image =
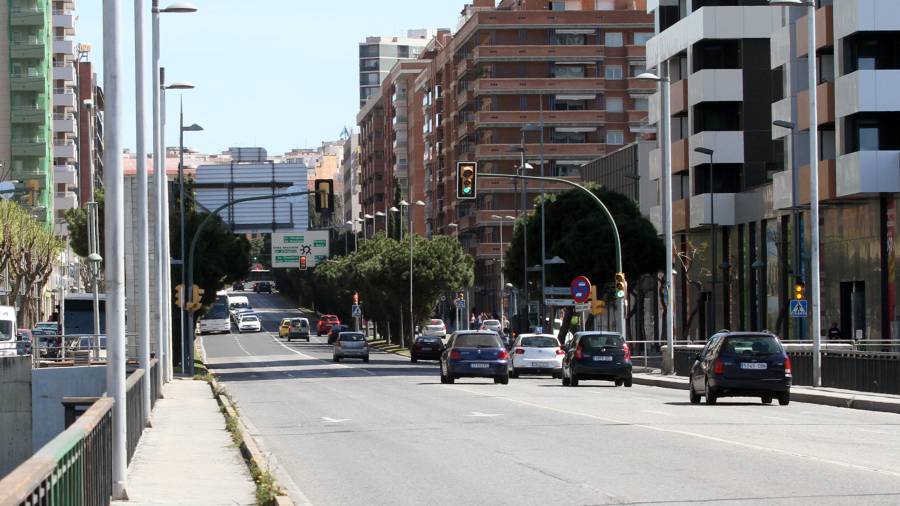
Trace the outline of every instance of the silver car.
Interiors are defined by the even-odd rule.
[[[369,348],[365,336],[360,332],[340,332],[334,344],[333,353],[333,362],[339,362],[344,358],[357,358],[362,359],[365,363],[369,362]]]

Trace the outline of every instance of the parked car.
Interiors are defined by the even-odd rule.
[[[289,327],[287,335],[287,340],[290,341],[293,339],[305,339],[308,343],[310,340],[310,327],[308,319],[304,318],[291,318],[289,322]]]
[[[326,314],[321,316],[317,324],[317,336],[327,335],[331,330],[332,326],[336,325],[340,325],[340,319],[335,315]]]
[[[339,362],[344,358],[361,358],[365,363],[369,362],[369,351],[368,344],[362,332],[340,332],[337,337],[334,343],[333,354],[333,362]]]
[[[259,281],[254,287],[254,291],[257,293],[261,293],[265,292],[268,293],[272,293],[272,283],[265,281]]]
[[[562,364],[562,386],[578,386],[580,381],[589,379],[613,381],[616,386],[632,387],[632,366],[630,349],[621,335],[613,332],[577,332],[565,352]]]
[[[446,338],[446,327],[444,323],[441,319],[432,319],[426,324],[425,324],[420,334],[424,336],[438,337],[442,339]]]
[[[17,355],[30,355],[32,352],[33,335],[31,329],[18,329],[16,335],[16,341]]]
[[[232,289],[234,291],[241,291],[245,290],[245,285],[243,281],[238,281],[233,284]]]
[[[452,384],[457,378],[468,377],[482,377],[493,378],[494,383],[507,384],[509,379],[508,369],[509,365],[509,354],[496,333],[487,331],[458,331],[453,333],[441,355],[441,382]]]
[[[564,354],[556,337],[550,334],[521,334],[514,343],[510,364],[510,377],[516,378],[521,374],[549,374],[554,378],[561,378],[562,372],[562,362]]]
[[[759,332],[720,332],[709,339],[703,351],[697,355],[691,369],[689,398],[691,403],[696,404],[705,396],[707,404],[716,404],[718,398],[740,396],[760,397],[763,404],[770,404],[774,398],[778,399],[780,405],[788,405],[790,401],[790,389],[792,381],[791,361],[778,338],[774,334]]]
[[[336,324],[331,327],[327,337],[327,344],[334,344],[338,338],[340,333],[345,331],[349,331],[349,328],[340,324]]]
[[[241,315],[237,325],[239,333],[242,333],[246,331],[261,332],[261,324],[257,315],[250,313],[245,314]]]
[[[410,358],[412,363],[415,363],[419,360],[440,360],[444,345],[440,336],[427,336],[417,336],[410,350]]]
[[[49,358],[56,358],[60,356],[61,338],[57,333],[55,329],[51,330],[45,327],[42,328],[36,327],[32,329],[33,339],[37,340],[38,351],[40,357]]]

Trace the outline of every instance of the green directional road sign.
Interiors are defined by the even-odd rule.
[[[277,232],[272,234],[271,247],[271,254],[273,259],[272,268],[296,268],[300,261],[300,257],[306,257],[307,268],[313,268],[319,263],[323,262],[329,258],[329,230],[311,230],[309,231]]]

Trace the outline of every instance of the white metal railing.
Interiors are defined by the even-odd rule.
[[[54,113],[53,115],[53,119],[58,120],[74,120],[74,114],[72,113]]]
[[[76,144],[74,140],[68,139],[58,139],[54,140],[54,146],[68,146],[75,147]]]
[[[74,89],[70,88],[55,88],[54,90],[54,94],[70,94],[74,95],[75,94]]]

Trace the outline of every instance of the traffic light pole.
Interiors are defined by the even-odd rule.
[[[191,240],[186,267],[187,280],[186,287],[193,287],[193,262],[198,239],[210,220],[222,210],[238,204],[253,201],[308,195],[318,192],[314,190],[300,191],[274,195],[267,195],[243,198],[228,202],[218,207],[208,214],[199,225]],[[193,311],[186,311],[187,317],[187,330],[185,334],[187,338],[181,343],[188,351],[181,354],[188,359],[182,368],[183,373],[189,376],[194,376],[194,334]],[[183,300],[184,305],[188,302]]]
[[[483,178],[500,178],[530,180],[546,182],[554,182],[564,184],[578,189],[591,197],[600,208],[609,222],[613,231],[615,246],[615,260],[617,272],[624,272],[622,264],[621,242],[617,225],[612,215],[609,210],[601,200],[592,192],[583,186],[571,181],[562,178],[520,175],[484,173],[477,176]],[[618,327],[623,337],[626,337],[625,300],[627,292],[624,297],[618,299]]]

